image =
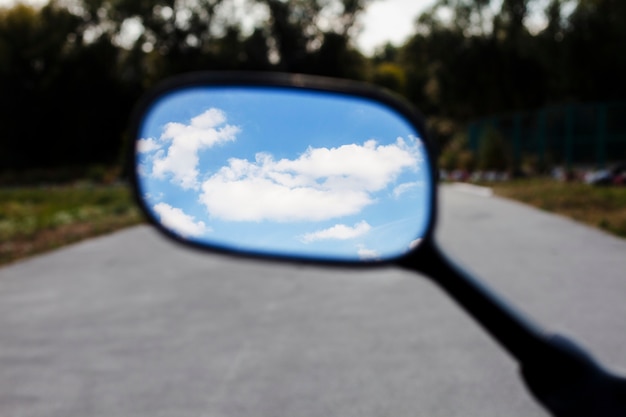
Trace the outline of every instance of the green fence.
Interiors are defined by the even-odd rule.
[[[468,127],[468,136],[470,149],[477,152],[486,129],[492,128],[501,133],[508,145],[514,165],[518,168],[524,157],[534,157],[543,166],[561,165],[570,168],[574,166],[595,166],[601,168],[612,162],[626,160],[626,102],[611,102],[605,103],[570,104],[543,108],[532,112],[521,112],[490,117],[472,122]]]

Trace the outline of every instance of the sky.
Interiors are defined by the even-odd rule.
[[[306,93],[264,88],[205,88],[195,87],[163,97],[146,114],[137,144],[137,160],[139,184],[146,206],[166,228],[183,238],[236,250],[297,256],[350,260],[391,258],[403,254],[423,236],[429,221],[431,182],[428,161],[415,128],[402,117],[379,104],[364,99],[310,92]]]
[[[355,40],[357,46],[365,55],[372,55],[377,48],[389,42],[395,45],[401,45],[414,31],[414,23],[418,16],[433,4],[436,0],[370,0],[365,10],[361,15],[358,23],[362,27]],[[531,4],[529,18],[527,23],[531,31],[540,31],[547,23],[542,11],[547,6],[547,0],[540,0]],[[243,12],[242,17],[244,25],[254,26],[254,18]],[[45,4],[48,0],[21,0],[27,4],[40,5]],[[0,7],[13,5],[18,0],[0,0]],[[574,3],[566,4],[564,11],[565,15],[573,8]],[[496,10],[499,6],[499,0],[493,0]],[[240,4],[245,0],[233,0],[235,5]]]
[[[434,0],[373,0],[368,6],[362,17],[361,22],[364,28],[357,38],[356,42],[360,50],[367,55],[371,55],[379,45],[383,45],[388,42],[398,45],[402,44],[409,35],[413,33],[414,23],[417,17],[426,9],[434,3]]]
[[[409,36],[413,30],[413,23],[419,14],[434,2],[434,0],[372,0],[361,17],[362,30],[356,40],[357,45],[362,52],[369,55],[373,53],[377,47],[383,45],[387,42],[399,44]],[[47,0],[24,0],[25,3],[37,5],[45,4]],[[9,6],[15,3],[17,0],[0,0],[0,6]]]

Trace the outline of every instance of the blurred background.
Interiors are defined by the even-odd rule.
[[[122,179],[130,111],[141,94],[160,80],[178,73],[199,70],[242,70],[296,72],[366,81],[394,90],[425,113],[429,130],[438,147],[442,179],[483,182],[547,176],[558,180],[617,185],[626,183],[626,170],[620,162],[626,160],[626,3],[622,0],[436,0],[412,1],[354,0],[55,0],[48,2],[19,3],[3,0],[0,4],[0,183],[5,193],[0,211],[0,254],[45,223],[55,228],[73,223],[89,224],[102,205],[96,202],[80,216],[78,208],[48,208],[49,220],[40,221],[32,202],[18,192],[17,187],[68,184],[118,184]],[[590,222],[626,236],[626,201],[622,192],[612,204],[622,212],[615,220],[602,215]],[[130,215],[127,225],[141,220],[115,197],[100,198],[113,203],[113,210]]]

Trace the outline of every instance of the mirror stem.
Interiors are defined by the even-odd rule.
[[[426,274],[441,287],[474,318],[519,362],[522,376],[530,391],[555,417],[615,416],[626,416],[626,379],[614,375],[604,369],[583,350],[570,340],[558,335],[550,335],[516,311],[490,290],[456,265],[444,255],[432,240],[423,243],[418,251],[400,260],[398,264],[407,269]]]
[[[491,336],[515,358],[522,364],[536,357],[546,348],[547,335],[545,331],[513,309],[498,296],[455,264],[442,253],[433,240],[424,242],[419,250],[400,260],[399,264],[404,268],[425,274],[441,287],[474,318],[478,321]]]

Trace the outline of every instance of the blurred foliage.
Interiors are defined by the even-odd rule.
[[[512,170],[511,157],[511,150],[507,147],[508,143],[500,131],[493,128],[489,128],[484,131],[479,143],[478,150],[477,167],[482,171],[508,171]]]
[[[369,0],[152,0],[53,0],[39,9],[21,4],[0,10],[0,173],[83,165],[119,166],[130,110],[140,95],[159,80],[174,74],[195,70],[244,70],[297,72],[370,81],[402,94],[429,116],[428,124],[443,150],[466,121],[489,114],[528,110],[552,104],[576,101],[605,101],[626,98],[626,54],[621,53],[626,43],[626,3],[622,0],[438,0],[416,19],[414,31],[402,46],[385,45],[371,58],[363,56],[354,46],[354,37],[360,28],[358,19]],[[530,11],[544,6],[545,28],[529,22]]]
[[[108,232],[142,222],[142,218],[134,202],[128,187],[119,185],[111,186],[95,185],[88,183],[62,186],[6,188],[0,189],[0,265],[30,255],[61,246],[88,237]]]
[[[478,150],[477,165],[478,169],[485,171],[497,171],[501,172],[505,171],[509,171],[513,169],[512,164],[511,151],[507,146],[508,142],[504,138],[502,134],[497,130],[493,128],[489,128],[484,131],[483,136],[480,140],[480,146]]]
[[[95,184],[104,185],[110,185],[118,182],[121,176],[121,172],[122,166],[117,164],[113,165],[94,164],[92,165],[85,165],[65,166],[46,168],[37,168],[26,170],[5,170],[0,173],[0,187],[23,186],[62,184],[65,185],[75,184],[82,181],[87,181]]]
[[[405,94],[406,88],[406,75],[403,68],[397,64],[389,62],[384,62],[376,66],[372,78],[372,82],[378,85],[401,94]]]
[[[561,182],[543,178],[516,180],[508,182],[489,183],[496,194],[532,205],[544,210],[560,214],[602,229],[621,237],[626,237],[626,187],[601,187],[573,182]]]
[[[476,157],[473,152],[469,150],[467,136],[465,132],[458,132],[448,143],[441,153],[439,161],[440,168],[450,171],[459,170],[467,172],[472,172],[476,167]]]

